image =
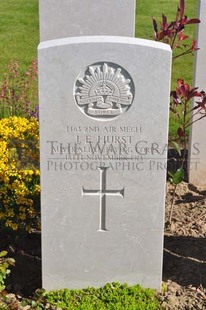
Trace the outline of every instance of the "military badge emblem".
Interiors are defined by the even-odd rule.
[[[75,97],[77,104],[83,113],[94,118],[100,119],[110,119],[115,117],[119,115],[128,110],[131,105],[133,101],[134,95],[134,85],[132,80],[130,76],[126,70],[119,66],[115,64],[109,63],[102,63],[102,62],[87,67],[83,74],[77,80],[75,84]]]

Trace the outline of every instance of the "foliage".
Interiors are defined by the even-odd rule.
[[[17,62],[11,62],[8,66],[8,72],[4,74],[4,78],[0,86],[0,117],[16,116],[31,117],[29,116],[38,117],[38,108],[37,101],[38,103],[37,92],[37,64],[34,60],[26,72],[22,73],[20,72],[19,63]]]
[[[177,171],[173,172],[168,172],[174,185],[173,195],[172,198],[169,223],[171,224],[176,191],[177,187],[184,179],[184,170],[187,157],[187,129],[194,123],[205,117],[206,117],[206,95],[205,91],[198,91],[198,87],[191,87],[185,82],[183,78],[178,78],[176,90],[171,91],[170,111],[174,114],[178,121],[179,125],[176,134],[176,138],[172,143],[180,156],[181,164]],[[162,20],[159,32],[156,20],[153,18],[154,37],[156,41],[160,41],[169,44],[172,50],[178,50],[178,52],[173,54],[173,62],[177,59],[181,58],[198,50],[194,38],[189,46],[183,42],[188,39],[188,35],[184,34],[184,30],[187,25],[200,23],[200,20],[196,18],[191,18],[191,19],[184,15],[185,9],[185,0],[179,0],[179,6],[177,10],[175,19],[169,23],[166,16],[162,13]],[[194,107],[191,109],[191,99],[194,99]],[[181,63],[182,67],[186,64]],[[181,152],[181,146],[183,149]]]
[[[173,55],[173,61],[178,58],[185,55],[189,54],[198,49],[196,46],[196,41],[192,39],[192,43],[189,47],[188,44],[182,42],[189,38],[188,37],[187,35],[183,34],[183,32],[186,26],[191,24],[195,24],[200,22],[200,20],[196,18],[189,19],[188,17],[184,15],[185,7],[185,2],[184,0],[180,0],[178,9],[177,10],[175,19],[171,22],[169,24],[167,18],[163,13],[162,16],[162,20],[160,30],[159,32],[156,20],[153,18],[154,37],[156,41],[160,41],[169,44],[171,47],[171,49],[179,49],[182,51],[177,55]]]
[[[186,137],[186,130],[194,123],[198,121],[206,116],[206,94],[203,90],[198,92],[198,87],[191,88],[188,84],[185,83],[183,79],[178,79],[177,84],[176,90],[171,92],[171,98],[170,109],[172,113],[174,113],[178,120],[180,125],[177,131],[177,140],[183,143],[184,149],[186,149],[187,138]],[[195,107],[191,108],[191,99],[198,100],[194,102],[194,106]]]
[[[170,110],[176,117],[179,123],[176,135],[177,137],[173,144],[180,155],[181,153],[181,145],[183,145],[182,165],[175,173],[170,173],[174,184],[180,183],[183,179],[183,168],[186,160],[187,140],[187,129],[195,122],[206,116],[206,95],[204,91],[197,91],[198,87],[191,88],[188,84],[187,85],[181,77],[177,81],[177,86],[175,91],[171,91],[171,97]],[[153,18],[154,37],[156,41],[160,41],[169,44],[172,50],[178,50],[178,53],[173,53],[173,62],[179,58],[191,54],[199,49],[196,46],[196,42],[193,38],[191,45],[184,43],[188,38],[188,35],[184,34],[185,27],[192,24],[200,23],[200,20],[196,18],[188,18],[185,14],[185,0],[179,0],[179,7],[177,8],[176,15],[173,21],[169,22],[166,16],[162,13],[162,21],[160,25],[160,29],[158,32],[158,26],[156,20]],[[198,97],[198,101],[195,102],[196,105],[191,110],[191,104],[190,99]]]
[[[179,126],[177,130],[177,137],[175,141],[173,141],[173,145],[178,152],[181,156],[181,167],[174,173],[169,173],[172,178],[173,184],[178,184],[182,182],[184,178],[184,167],[187,157],[187,129],[194,123],[205,117],[206,117],[206,94],[203,90],[198,92],[198,87],[190,88],[190,86],[185,83],[183,79],[178,79],[176,90],[171,92],[171,98],[170,109],[172,113],[176,116],[179,122]],[[193,108],[191,108],[191,99],[194,99],[194,104]],[[181,146],[183,146],[183,152],[181,152]]]
[[[13,258],[10,258],[6,257],[7,253],[7,251],[1,251],[0,254],[0,294],[5,288],[5,280],[7,276],[10,272],[9,266],[14,266],[15,262]]]
[[[206,93],[203,91],[198,91],[198,87],[192,88],[181,79],[180,78],[177,82],[176,90],[171,92],[171,98],[170,109],[174,114],[177,118],[179,122],[179,126],[177,130],[177,136],[176,141],[173,141],[173,145],[181,157],[181,165],[179,169],[175,172],[168,172],[174,185],[173,197],[172,198],[171,206],[169,223],[171,224],[176,191],[177,187],[184,179],[184,171],[185,165],[187,158],[187,135],[186,130],[194,123],[205,117],[206,117]],[[194,108],[191,108],[191,99],[197,100],[194,104]],[[181,144],[183,146],[183,150],[181,153]]]
[[[27,119],[14,116],[0,120],[0,137],[1,141],[0,148],[0,221],[13,230],[22,229],[30,230],[36,226],[39,220],[39,195],[40,191],[39,178],[39,147],[38,122],[35,118]]]
[[[44,296],[48,302],[54,305],[63,309],[72,310],[97,310],[114,310],[123,310],[121,309],[130,310],[146,310],[148,309],[153,310],[158,309],[158,303],[157,299],[155,295],[155,291],[150,289],[143,289],[140,285],[130,286],[126,284],[121,285],[118,283],[112,283],[108,284],[101,288],[90,288],[79,290],[70,290],[66,289],[62,290],[54,291],[47,293],[46,292]]]
[[[109,283],[101,288],[94,288],[90,287],[86,289],[78,290],[69,290],[67,289],[47,292],[43,289],[36,290],[32,298],[22,298],[18,295],[12,303],[15,304],[15,309],[28,309],[43,310],[47,309],[53,310],[57,309],[78,310],[123,310],[121,309],[130,310],[155,310],[160,309],[157,293],[153,290],[149,289],[144,289],[138,285],[133,286],[129,286],[126,284],[121,285],[118,283]],[[6,305],[10,310],[11,301],[12,301],[9,295],[5,295],[3,299],[5,307]],[[0,300],[0,310],[1,308],[1,298]]]
[[[185,0],[180,0],[176,13],[174,9],[175,17],[173,18],[169,13],[170,21],[163,13],[162,16],[162,20],[160,24],[160,31],[159,26],[153,17],[154,40],[159,41],[166,43],[170,45],[173,51],[172,78],[172,88],[176,87],[176,81],[182,77],[190,83],[192,82],[192,71],[193,57],[189,57],[195,53],[198,49],[196,45],[196,41],[193,39],[195,31],[194,25],[200,22],[198,18],[190,18],[185,15]],[[170,137],[176,136],[176,132],[178,127],[179,127],[178,120],[172,112],[170,115],[170,122],[169,131]],[[198,2],[197,0],[187,0],[187,8],[188,14],[194,14],[194,4]],[[167,8],[167,12],[171,12],[172,8]],[[182,56],[184,56],[184,66],[182,60]],[[189,132],[187,129],[187,136]]]
[[[167,19],[170,21],[175,20],[176,16],[176,11],[178,3],[178,0],[164,0],[152,1],[136,0],[136,36],[146,39],[153,39],[154,37],[151,31],[151,20],[153,15],[156,19],[159,29],[162,18],[156,18],[160,13],[166,13]],[[190,83],[192,82],[192,74],[193,58],[189,55],[184,57],[184,68],[181,63],[181,58],[176,60],[173,64],[172,81],[172,89],[176,84],[176,82],[179,76],[183,75],[185,79]],[[186,12],[188,16],[196,16],[196,13],[198,4],[198,0],[186,0]],[[194,36],[195,32],[195,28],[193,24],[188,24],[186,28],[188,38],[183,42],[189,42]],[[176,49],[177,53],[181,49]]]

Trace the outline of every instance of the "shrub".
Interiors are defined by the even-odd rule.
[[[83,309],[88,310],[97,310],[95,309],[103,310],[108,309],[112,310],[114,309],[119,310],[123,309],[128,310],[154,310],[158,309],[158,303],[157,299],[155,295],[155,291],[151,289],[143,289],[140,285],[129,286],[126,284],[112,283],[108,284],[101,288],[89,288],[81,290],[70,290],[66,289],[62,290],[54,291],[45,294],[44,298],[50,303],[62,309],[73,310]]]
[[[39,180],[40,175],[39,168],[39,148],[38,121],[34,118],[29,119],[13,116],[15,117],[5,118],[0,120],[0,137],[1,141],[0,148],[0,221],[4,223],[5,226],[15,230],[24,228],[29,231],[33,228],[37,228],[39,224],[40,189]]]

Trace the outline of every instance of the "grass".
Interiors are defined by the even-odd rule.
[[[21,70],[24,71],[28,68],[32,61],[37,55],[38,33],[38,0],[0,0],[0,40],[1,44],[0,63],[0,80],[2,80],[3,74],[7,69],[7,67],[10,61],[19,61],[21,66]]]
[[[38,20],[38,0],[2,0],[0,3],[0,20],[1,24],[0,31],[1,53],[0,54],[0,72],[4,73],[8,64],[11,60],[19,61],[23,71],[29,66],[31,62],[37,55],[37,47],[39,39]],[[153,1],[147,0],[137,0],[136,9],[136,37],[148,39],[153,39],[152,16],[154,16],[159,23],[161,20],[161,14],[164,13],[168,18],[170,20],[174,19],[176,12],[176,8],[180,0],[157,0]],[[173,70],[173,86],[178,77],[183,76],[190,83],[192,80],[192,58],[189,56],[184,59],[184,69],[181,65],[181,59],[176,61]],[[190,17],[196,17],[198,0],[185,0],[186,4],[185,13]],[[188,26],[189,32],[190,37],[194,37],[195,27],[193,26]]]
[[[136,36],[147,39],[153,39],[152,16],[154,16],[159,26],[161,21],[161,15],[162,13],[167,16],[169,22],[174,21],[176,13],[176,9],[179,3],[179,0],[160,0],[156,1],[144,0],[138,0],[136,6],[137,6],[136,21]],[[173,67],[172,86],[174,87],[177,79],[180,77],[184,77],[184,78],[188,83],[192,83],[193,58],[189,55],[184,58],[184,62],[181,58],[175,61]],[[198,0],[185,0],[185,14],[190,18],[196,17],[197,13]],[[195,32],[195,25],[188,25],[185,31],[190,38],[194,38]],[[182,61],[184,64],[182,67]]]
[[[153,1],[147,0],[138,0],[136,5],[137,9],[136,18],[136,36],[147,39],[153,39],[152,20],[152,15],[156,19],[159,28],[161,20],[161,15],[162,13],[167,16],[169,22],[174,21],[176,14],[176,9],[179,3],[179,0],[157,0]],[[176,85],[177,78],[183,78],[187,84],[192,85],[193,73],[193,62],[194,58],[190,55],[188,55],[183,58],[180,58],[174,61],[172,69],[172,78],[171,89],[175,89]],[[197,17],[197,12],[198,0],[185,0],[185,14],[190,18]],[[179,124],[176,118],[172,115],[170,116],[169,133],[170,137],[176,136],[176,132]],[[191,39],[195,37],[195,33],[196,27],[193,25],[187,25],[185,32],[189,37],[185,42],[186,43],[191,41]]]

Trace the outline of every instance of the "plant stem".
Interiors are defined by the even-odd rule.
[[[206,114],[204,114],[204,115],[195,120],[190,123],[186,125],[185,129],[189,127],[196,122],[204,118],[205,116],[206,118]]]
[[[175,33],[172,44],[171,45],[171,49],[173,49],[175,41],[177,34],[178,33]]]
[[[171,227],[172,219],[172,218],[174,206],[175,197],[176,191],[178,184],[175,184],[175,186],[173,192],[171,206],[170,212],[169,223]]]
[[[190,49],[178,55],[174,56],[173,57],[172,59],[173,61],[182,56],[188,55],[188,54],[192,53],[192,50]]]
[[[188,101],[186,98],[184,103],[183,120],[183,147],[184,145],[183,149],[183,153],[182,158],[181,168],[184,168],[184,166],[186,159],[187,142],[186,129],[187,120],[186,122],[187,111],[187,107]]]

